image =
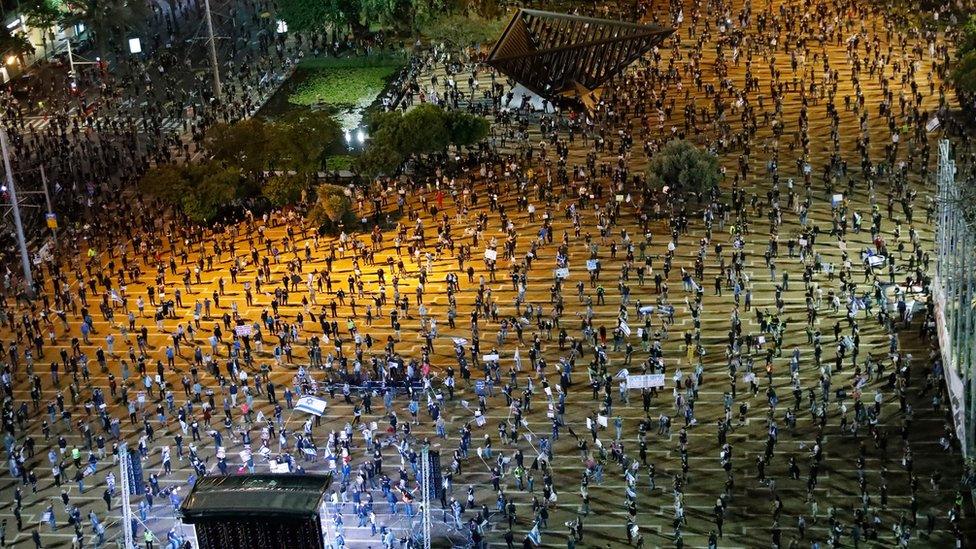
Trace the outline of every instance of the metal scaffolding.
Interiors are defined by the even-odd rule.
[[[133,516],[130,505],[130,493],[131,487],[129,475],[130,463],[130,455],[128,451],[126,443],[122,442],[118,446],[119,466],[119,472],[121,487],[121,498],[122,530],[125,549],[130,549],[135,547],[133,538],[132,523]]]
[[[956,180],[957,173],[949,141],[943,139],[939,144],[938,195],[938,221],[936,241],[937,255],[935,278],[932,285],[938,335],[955,427],[965,456],[972,458],[976,444],[973,428],[976,424],[976,382],[973,369],[976,362],[976,323],[974,308],[974,288],[976,281],[976,235],[961,211],[959,185]]]
[[[422,448],[421,457],[421,494],[422,516],[422,533],[423,549],[431,549],[431,528],[430,484],[431,480],[430,473],[430,464],[429,447],[425,443]]]

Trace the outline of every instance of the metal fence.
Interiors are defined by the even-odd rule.
[[[937,261],[933,289],[938,336],[955,426],[964,454],[973,458],[976,441],[973,430],[976,425],[976,386],[973,369],[976,362],[976,314],[974,310],[974,287],[976,283],[976,232],[965,220],[961,210],[959,183],[956,179],[957,172],[949,141],[943,139],[939,144],[938,195],[938,221],[936,241]]]

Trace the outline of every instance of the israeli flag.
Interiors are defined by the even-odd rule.
[[[295,408],[298,411],[304,412],[319,417],[323,416],[327,405],[327,401],[316,397],[306,396],[299,399]]]

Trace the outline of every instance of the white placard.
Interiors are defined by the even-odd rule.
[[[665,374],[648,374],[644,375],[627,375],[627,389],[638,389],[649,388],[664,387],[665,383]]]
[[[608,427],[608,416],[599,415],[598,416],[597,420],[599,425],[605,428]]]
[[[274,460],[270,460],[270,472],[277,474],[286,474],[290,473],[289,467],[287,462],[278,462]]]
[[[593,271],[597,270],[598,266],[598,260],[592,259],[591,260],[587,260],[586,264],[588,272],[589,271]]]
[[[250,337],[252,333],[252,325],[248,324],[241,325],[235,326],[235,334],[239,337],[246,337],[244,336]]]
[[[493,261],[497,260],[497,252],[496,250],[492,250],[488,249],[490,250],[485,250],[484,255],[485,259]]]
[[[568,268],[558,268],[560,269],[555,269],[554,273],[556,278],[561,279],[565,279],[569,277],[570,272]]]
[[[499,359],[499,355],[497,354],[487,354],[483,355],[483,360],[487,362],[496,361],[500,360]]]

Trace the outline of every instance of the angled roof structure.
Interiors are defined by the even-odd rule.
[[[486,62],[538,95],[551,99],[560,96],[582,96],[599,89],[609,80],[669,36],[674,30],[656,25],[647,25],[569,15],[521,8],[513,17],[491,51]]]

